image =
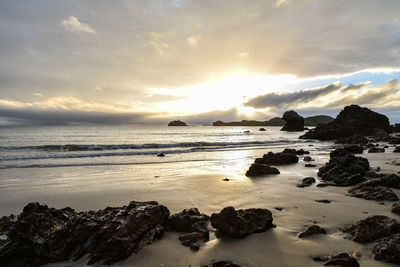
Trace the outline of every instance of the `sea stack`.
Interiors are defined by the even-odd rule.
[[[188,125],[184,122],[179,120],[175,120],[170,122],[169,122],[168,126],[186,126]]]
[[[292,110],[288,111],[287,111],[283,114],[282,119],[286,121],[286,123],[281,130],[282,131],[303,131],[304,129],[304,118],[299,115],[299,114]]]

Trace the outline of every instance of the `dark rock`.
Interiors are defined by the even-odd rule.
[[[362,154],[364,149],[362,146],[354,145],[350,146],[348,146],[336,149],[330,153],[330,158],[337,157],[343,157],[349,154]]]
[[[286,123],[281,130],[282,131],[303,131],[304,129],[304,118],[299,115],[299,114],[292,110],[291,111],[287,111],[283,114],[282,119],[286,121]]]
[[[283,207],[274,207],[275,210],[282,211],[283,209]]]
[[[391,208],[391,212],[395,213],[400,215],[400,202],[397,202],[393,204]]]
[[[384,175],[380,175],[380,180],[382,183],[382,185],[393,188],[400,189],[400,176],[399,176],[395,174],[386,174]]]
[[[374,259],[376,260],[380,260],[391,263],[400,264],[400,234],[397,234],[383,239],[378,242],[372,249],[372,251],[374,255]]]
[[[230,181],[229,178],[225,178],[223,179],[221,180],[223,181]]]
[[[370,178],[379,178],[385,175],[383,174],[379,174],[374,171],[368,171],[365,175],[365,177]]]
[[[392,132],[395,133],[399,133],[400,131],[400,124],[399,123],[397,124],[392,125]]]
[[[236,210],[232,207],[227,207],[222,209],[220,213],[213,213],[211,216],[211,220],[212,226],[216,228],[217,230],[216,234],[219,236],[225,236],[235,238],[243,238],[249,235],[249,234],[263,232],[274,226],[272,223],[273,219],[272,214],[269,210],[265,209],[256,209]]]
[[[190,247],[190,249],[197,251],[200,249],[200,244],[197,242],[200,241],[207,241],[207,240],[203,234],[198,232],[192,232],[194,233],[190,233],[184,234],[179,236],[179,240],[180,240],[182,245]]]
[[[389,137],[388,133],[384,130],[380,128],[375,128],[373,131],[373,139],[376,141],[388,141]]]
[[[298,149],[300,150],[285,148],[287,149],[285,149],[280,153],[287,154],[302,155],[306,154],[310,154],[310,152],[303,149]]]
[[[170,122],[169,122],[168,126],[186,126],[188,125],[184,122],[179,120],[175,120]]]
[[[166,155],[164,153],[161,153],[157,154],[157,157],[164,157]]]
[[[207,265],[201,266],[204,267],[242,267],[239,265],[235,264],[230,261],[216,261],[218,262],[213,261],[213,262]]]
[[[383,148],[375,147],[371,147],[368,151],[368,153],[384,153],[385,151],[385,149]]]
[[[269,152],[269,153],[263,155],[263,158],[259,158],[255,160],[255,163],[257,163],[269,165],[283,165],[297,163],[299,159],[297,155],[292,153],[290,153],[285,150],[285,151],[278,153]]]
[[[168,220],[168,224],[167,225],[169,230],[190,233],[196,232],[200,233],[204,236],[205,240],[209,240],[209,233],[208,224],[209,218],[206,214],[200,213],[197,208],[191,208],[189,209],[185,209],[181,212],[176,214],[171,215]]]
[[[316,182],[316,180],[312,177],[305,177],[307,178],[303,178],[302,182],[299,184],[295,186],[300,187],[302,188],[303,187],[311,186],[311,184]]]
[[[396,146],[393,152],[394,153],[400,153],[400,146]]]
[[[305,156],[303,159],[303,161],[308,162],[312,161],[313,159],[309,156]]]
[[[400,225],[397,221],[386,216],[377,215],[371,216],[357,222],[356,224],[348,226],[343,229],[344,232],[348,232],[353,236],[352,240],[356,242],[362,243],[366,243],[374,241],[384,237],[386,237],[400,232]]]
[[[266,129],[264,128],[260,128],[259,131],[266,131]]]
[[[38,266],[43,264],[71,260],[77,260],[85,254],[89,255],[88,265],[99,261],[107,265],[125,259],[138,250],[162,236],[169,214],[168,208],[155,202],[136,202],[132,201],[129,205],[117,208],[108,208],[99,211],[81,212],[75,212],[72,208],[56,209],[37,203],[31,203],[26,206],[7,234],[8,240],[0,249],[0,261],[3,266]]]
[[[359,134],[354,134],[354,135],[347,137],[336,138],[335,143],[340,144],[366,144],[368,143],[368,139],[366,137]]]
[[[334,185],[336,184],[328,183],[320,183],[315,186],[320,187],[325,187]]]
[[[301,238],[302,238],[313,235],[318,234],[327,234],[326,230],[317,225],[312,225],[305,230],[305,231],[300,233],[298,237]]]
[[[249,177],[259,176],[263,175],[274,174],[280,174],[279,170],[276,168],[268,166],[268,165],[256,163],[253,163],[247,171],[245,175]]]
[[[316,165],[314,164],[305,164],[305,167],[316,167]]]
[[[363,176],[369,171],[369,163],[367,159],[349,154],[343,157],[337,157],[331,158],[329,162],[319,169],[318,176],[320,176],[322,180],[326,181],[330,181],[334,182],[337,186],[348,186],[357,184],[366,180]]]
[[[384,145],[384,146],[382,147],[386,149],[390,147],[388,145]]]
[[[380,128],[387,132],[390,132],[389,119],[384,115],[374,112],[367,108],[363,108],[357,105],[351,105],[345,107],[339,114],[334,121],[324,125],[320,125],[305,134],[299,138],[308,139],[331,140],[345,137],[349,137],[355,134],[359,134],[362,136],[369,136],[373,135],[373,130],[376,128]]]
[[[359,198],[361,198],[369,200],[383,200],[394,201],[398,200],[398,198],[396,194],[390,189],[381,185],[383,184],[380,180],[376,179],[372,179],[374,180],[369,180],[351,187],[348,192],[353,196]]]
[[[331,204],[331,201],[326,199],[321,199],[323,200],[315,200],[316,202],[329,204],[330,202]]]
[[[194,243],[190,245],[190,249],[196,251],[198,251],[200,249],[200,245],[198,243]]]
[[[316,261],[320,261],[326,266],[335,265],[333,266],[352,267],[359,267],[359,265],[356,258],[353,257],[346,253],[339,253],[339,254],[331,256],[319,257],[314,257],[313,260]]]

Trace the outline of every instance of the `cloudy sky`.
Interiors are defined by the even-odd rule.
[[[294,109],[304,116],[320,114],[336,115],[344,105],[355,103],[372,108],[388,115],[392,123],[400,121],[400,0],[182,0],[60,1],[0,0],[0,124],[137,123],[165,123],[169,120],[178,118],[193,123],[209,124],[216,119],[227,120],[250,119],[267,120],[289,109]]]

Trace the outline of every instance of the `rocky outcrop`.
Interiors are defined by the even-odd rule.
[[[379,260],[391,263],[400,264],[400,234],[397,234],[383,239],[378,242],[372,249],[373,255],[374,253],[374,258],[375,260]]]
[[[189,209],[185,209],[181,212],[176,214],[171,215],[168,220],[167,226],[168,230],[170,230],[189,233],[196,232],[200,233],[204,236],[205,240],[209,240],[209,233],[208,224],[209,218],[206,214],[200,213],[197,208],[191,208]]]
[[[278,169],[264,164],[254,163],[250,166],[249,170],[247,170],[245,175],[249,177],[253,177],[257,176],[273,174],[280,174],[279,170]]]
[[[346,137],[350,137],[355,134],[359,134],[362,136],[372,136],[375,128],[382,129],[386,132],[390,132],[389,119],[384,115],[374,112],[367,108],[363,108],[357,105],[351,105],[345,107],[339,114],[333,122],[319,126],[309,131],[299,138],[308,139],[331,140]]]
[[[393,188],[400,189],[400,176],[399,176],[395,174],[383,174],[385,175],[380,175],[380,177],[379,178],[382,184],[382,185]]]
[[[393,204],[391,208],[391,212],[395,213],[400,215],[400,202],[397,202]]]
[[[309,227],[303,232],[302,232],[297,236],[300,238],[302,238],[317,234],[327,234],[326,230],[317,225],[313,225]]]
[[[269,152],[266,154],[264,154],[262,158],[256,158],[255,163],[270,165],[284,165],[296,163],[300,160],[299,159],[297,155],[292,153],[288,153],[284,151],[283,152],[277,153]]]
[[[99,262],[110,264],[127,258],[132,253],[136,252],[146,245],[161,237],[164,231],[164,227],[169,217],[169,210],[156,202],[137,202],[133,201],[127,206],[116,208],[108,208],[99,211],[77,212],[70,208],[56,209],[37,203],[31,203],[24,207],[23,211],[12,225],[7,234],[8,238],[5,244],[0,249],[0,262],[6,266],[37,266],[49,263],[70,260],[76,260],[88,253],[88,264]]]
[[[364,176],[369,170],[369,163],[367,159],[349,154],[343,157],[337,157],[331,158],[329,162],[319,169],[318,176],[324,181],[330,181],[339,186],[348,186],[357,184],[362,182],[366,180]]]
[[[338,254],[330,256],[320,257],[314,257],[313,260],[322,262],[323,265],[328,266],[333,266],[352,267],[360,267],[356,258],[349,255],[350,254],[344,253],[343,252]]]
[[[249,234],[263,232],[275,226],[272,223],[273,219],[272,214],[269,210],[265,209],[256,209],[236,210],[232,207],[226,207],[219,212],[221,213],[213,213],[211,216],[211,223],[213,227],[217,229],[216,234],[218,236],[225,236],[235,238],[243,238],[249,235]]]
[[[305,177],[307,178],[303,178],[301,183],[296,185],[296,186],[301,188],[310,186],[314,183],[316,182],[315,178],[311,177]]]
[[[286,121],[286,123],[281,130],[282,131],[303,131],[304,129],[304,118],[299,115],[299,114],[292,110],[291,111],[287,111],[283,114],[282,119]]]
[[[170,122],[169,122],[168,126],[186,126],[188,125],[184,122],[179,120],[175,120]]]
[[[337,157],[343,157],[349,154],[362,154],[364,149],[362,146],[357,145],[353,145],[351,146],[347,146],[335,149],[335,150],[330,153],[330,158]]]
[[[381,180],[377,179],[372,179],[356,185],[350,188],[349,192],[352,196],[369,200],[380,200],[395,201],[399,200],[396,194],[390,189],[386,187],[382,186],[383,184]]]
[[[365,243],[372,242],[381,238],[389,236],[400,232],[400,225],[397,221],[386,216],[377,215],[375,216],[371,216],[357,222],[356,224],[348,226],[343,229],[344,232],[349,232],[352,236],[353,241],[361,243]]]

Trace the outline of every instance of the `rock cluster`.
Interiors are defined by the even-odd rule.
[[[391,263],[400,264],[400,234],[397,234],[383,239],[378,242],[372,249],[372,251],[374,255],[374,259],[376,260],[380,260],[385,261]]]
[[[362,154],[364,149],[362,146],[357,145],[353,145],[351,146],[347,146],[335,149],[335,150],[330,153],[330,158],[337,157],[341,157],[345,156],[349,154]]]
[[[284,165],[296,163],[300,160],[299,159],[297,155],[293,153],[289,153],[285,151],[278,153],[269,152],[266,154],[264,154],[262,158],[256,158],[255,163],[270,165]]]
[[[56,209],[37,203],[31,203],[24,207],[23,211],[11,226],[7,235],[8,239],[0,251],[0,262],[6,266],[35,266],[72,259],[77,260],[85,254],[89,255],[88,265],[97,262],[109,264],[125,259],[134,252],[136,252],[146,245],[161,237],[164,232],[164,228],[169,216],[169,210],[156,202],[133,202],[126,206],[115,208],[107,208],[99,211],[77,212],[70,208]]]
[[[218,213],[213,213],[211,216],[211,223],[213,227],[217,229],[216,234],[218,236],[225,236],[235,238],[243,238],[253,233],[263,232],[275,226],[271,223],[273,222],[272,213],[267,209],[254,209],[236,210],[232,207],[226,207]]]
[[[185,209],[181,212],[176,214],[171,215],[168,220],[167,226],[168,230],[171,230],[181,232],[189,233],[194,232],[202,233],[206,240],[210,239],[209,238],[209,231],[208,226],[209,216],[205,214],[199,212],[198,208],[191,208],[189,209]]]
[[[385,186],[385,185],[381,180],[377,179],[372,179],[361,183],[354,186],[349,189],[349,192],[352,196],[369,200],[380,200],[395,201],[399,200],[397,196],[390,188],[386,187]]]
[[[292,110],[288,111],[287,111],[283,114],[282,119],[286,121],[286,123],[281,130],[282,131],[303,131],[304,129],[304,118],[299,115],[299,114]]]
[[[345,107],[333,121],[327,124],[318,126],[299,138],[308,139],[331,140],[346,137],[350,137],[355,134],[359,134],[362,136],[372,136],[375,129],[381,129],[386,132],[390,132],[389,119],[384,115],[374,112],[367,108],[363,108],[357,105],[351,105]]]
[[[334,265],[332,266],[352,267],[359,267],[359,265],[357,259],[353,257],[346,253],[342,253],[344,252],[338,254],[330,256],[320,257],[314,257],[313,260],[322,262],[323,265],[329,266]]]

